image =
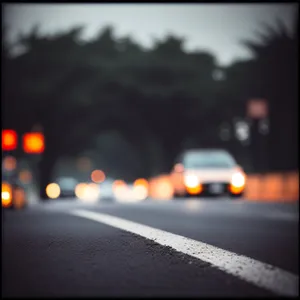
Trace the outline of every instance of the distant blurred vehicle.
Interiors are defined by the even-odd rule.
[[[241,167],[237,163],[231,154],[225,150],[221,149],[196,149],[186,151],[178,158],[177,163],[174,167],[172,174],[172,180],[174,188],[174,197],[191,196],[218,196],[225,195],[233,197],[242,197],[245,189],[246,179],[246,175]]]
[[[106,200],[115,198],[114,197],[113,186],[114,180],[110,178],[106,178],[103,182],[99,184],[100,186],[100,198]]]
[[[60,193],[59,197],[62,198],[74,198],[76,197],[75,190],[76,187],[79,182],[75,179],[71,177],[61,177],[56,180],[56,182],[60,189]]]
[[[2,184],[1,188],[2,202],[2,208],[5,209],[23,209],[27,206],[28,202],[26,190],[22,184],[16,180],[6,177],[2,175]]]

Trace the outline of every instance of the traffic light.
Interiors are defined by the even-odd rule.
[[[11,151],[16,149],[17,147],[17,139],[18,139],[16,131],[7,129],[3,129],[5,130],[2,130],[2,151]]]
[[[38,132],[32,132],[28,133],[25,133],[23,136],[23,149],[25,153],[34,154],[40,154],[44,152],[45,147],[44,136],[42,133]]]

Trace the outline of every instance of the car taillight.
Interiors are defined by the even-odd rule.
[[[2,188],[1,192],[2,196],[2,207],[10,207],[12,204],[12,188],[10,184],[3,182],[2,184]]]

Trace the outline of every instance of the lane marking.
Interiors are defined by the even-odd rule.
[[[223,271],[255,285],[281,295],[286,296],[299,296],[298,285],[299,280],[298,276],[287,271],[245,256],[241,255],[198,241],[145,225],[110,215],[86,210],[75,209],[70,212],[70,214],[106,224],[110,226],[136,234],[153,241],[162,245],[171,247],[178,251],[209,263]]]

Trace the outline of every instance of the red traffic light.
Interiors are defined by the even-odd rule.
[[[25,153],[35,154],[39,154],[44,152],[45,146],[44,140],[44,136],[42,133],[36,132],[30,132],[32,133],[27,133],[23,135],[23,149]]]
[[[17,147],[17,143],[18,143],[17,139],[18,139],[16,131],[12,130],[4,129],[6,130],[2,130],[2,150],[5,151],[11,151],[16,149]]]

